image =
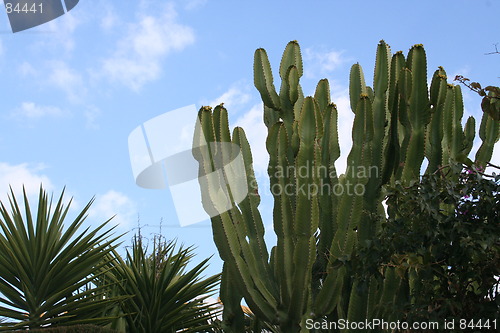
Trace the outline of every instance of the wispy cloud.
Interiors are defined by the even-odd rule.
[[[80,71],[73,67],[66,61],[60,58],[52,59],[40,62],[36,61],[29,62],[27,61],[22,62],[17,68],[17,70],[24,80],[34,83],[40,90],[55,89],[64,92],[68,100],[73,103],[79,103],[85,100],[87,92],[87,77]]]
[[[8,197],[11,196],[11,187],[16,199],[20,205],[24,204],[23,195],[23,187],[26,192],[30,206],[33,214],[36,214],[36,208],[38,203],[40,187],[42,187],[49,196],[53,196],[54,200],[59,199],[63,188],[57,188],[49,176],[44,172],[48,167],[42,163],[34,164],[29,163],[13,164],[6,162],[0,162],[0,201],[8,207]],[[77,212],[82,207],[71,191],[64,189],[63,205],[70,207],[70,212]],[[53,208],[56,203],[53,203]]]
[[[26,76],[33,77],[39,74],[36,68],[30,63],[26,61],[25,61],[21,63],[18,68],[19,73],[24,77],[28,77]]]
[[[92,129],[98,129],[99,127],[97,120],[101,114],[101,110],[97,107],[93,105],[88,105],[90,106],[87,106],[84,112],[84,116],[86,120],[86,124],[87,128]]]
[[[59,117],[64,116],[68,114],[67,112],[57,107],[53,106],[38,105],[33,102],[23,102],[19,108],[15,109],[12,113],[15,118],[32,119],[37,119],[45,117]]]
[[[34,46],[41,50],[53,50],[57,52],[63,51],[68,54],[74,50],[76,45],[74,34],[78,26],[82,24],[82,19],[83,15],[74,15],[73,12],[69,12],[64,15],[54,20],[47,22],[42,29],[47,32],[41,36],[45,36]]]
[[[101,13],[104,13],[103,14],[100,19],[100,27],[105,31],[109,31],[116,27],[119,21],[120,20],[118,14],[117,16],[116,11],[114,8],[109,2],[106,2],[101,5],[102,6]]]
[[[6,205],[8,201],[7,197],[10,192],[9,186],[12,188],[16,196],[22,195],[23,185],[26,190],[27,195],[30,197],[37,198],[41,183],[46,191],[51,191],[54,189],[54,185],[47,175],[43,174],[44,165],[41,164],[37,165],[31,165],[24,163],[15,165],[4,162],[0,162],[0,200]]]
[[[114,190],[111,190],[101,195],[97,195],[94,203],[89,210],[89,218],[96,222],[101,223],[109,219],[114,216],[111,223],[113,225],[118,225],[123,228],[127,229],[132,226],[137,215],[137,211],[136,204],[129,197],[122,193]]]
[[[117,81],[132,89],[137,91],[146,83],[158,78],[162,70],[162,62],[165,57],[172,52],[181,50],[193,43],[195,39],[193,30],[188,26],[181,24],[177,21],[177,14],[173,5],[169,5],[158,15],[140,15],[138,21],[130,25],[128,29],[128,33],[123,39],[118,42],[116,49],[113,55],[102,62],[102,73],[107,76],[113,81]]]
[[[208,1],[209,0],[182,0],[183,5],[184,3],[184,8],[187,10],[191,10],[198,9],[204,6]]]
[[[82,76],[78,71],[70,67],[66,62],[60,60],[49,62],[50,70],[47,79],[47,83],[56,87],[62,90],[66,93],[68,99],[73,102],[77,102],[83,100],[86,94],[86,90]]]
[[[323,50],[319,50],[311,48],[306,48],[304,51],[303,58],[305,65],[304,64],[305,71],[304,75],[309,78],[313,78],[321,75],[325,75],[333,71],[338,68],[342,65],[349,60],[343,56],[343,51],[339,51],[331,50],[327,51]]]
[[[263,121],[263,104],[261,103],[255,105],[241,117],[237,119],[235,125],[243,128],[251,146],[254,170],[257,177],[263,175],[267,175],[267,168],[269,157],[266,148],[267,129]]]
[[[251,97],[250,93],[247,92],[247,87],[242,86],[239,84],[235,84],[221,95],[218,97],[204,104],[214,107],[224,102],[224,105],[230,112],[233,108],[236,109],[240,108],[246,104],[250,101]]]

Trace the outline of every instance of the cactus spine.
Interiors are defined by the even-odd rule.
[[[238,306],[242,296],[259,319],[274,325],[280,332],[307,332],[305,320],[322,318],[358,320],[392,317],[380,305],[393,302],[399,297],[410,297],[418,288],[418,282],[412,279],[411,271],[407,282],[389,268],[380,272],[385,276],[382,281],[371,279],[362,293],[358,292],[363,282],[351,276],[346,265],[341,264],[350,258],[376,233],[378,226],[372,215],[383,214],[383,186],[389,182],[418,180],[424,159],[428,160],[427,173],[432,173],[451,159],[465,159],[471,150],[474,137],[474,119],[470,118],[462,129],[463,104],[459,86],[448,85],[444,69],[440,68],[433,75],[430,91],[427,86],[427,68],[425,51],[422,45],[413,46],[406,57],[400,52],[393,54],[386,42],[380,41],[377,50],[373,88],[366,86],[363,71],[359,63],[352,66],[350,77],[350,96],[351,108],[355,115],[352,132],[353,145],[347,159],[348,170],[338,177],[334,164],[340,155],[337,124],[338,110],[330,99],[330,89],[327,79],[320,80],[313,97],[304,97],[299,81],[303,73],[302,59],[298,42],[292,41],[286,46],[279,69],[281,88],[276,92],[270,64],[265,49],[256,50],[254,58],[254,83],[264,103],[264,121],[268,129],[266,148],[270,156],[268,171],[274,202],[273,217],[277,243],[269,254],[264,239],[264,228],[258,208],[260,200],[253,172],[250,148],[243,129],[236,127],[230,135],[226,110],[221,104],[213,110],[206,107],[200,110],[195,142],[230,142],[241,148],[250,194],[241,202],[236,202],[228,195],[232,208],[212,218],[214,239],[224,263],[221,292],[225,308],[224,318],[227,331],[242,332],[242,313]],[[234,157],[235,152],[225,150],[216,144],[202,151],[195,150],[194,155],[200,163],[200,176],[216,170]],[[489,161],[495,143],[499,137],[499,125],[484,114],[479,132],[482,143],[474,162],[483,165]],[[212,208],[217,197],[231,191],[212,186],[208,181],[200,181],[206,209]],[[363,189],[362,193],[334,193],[331,189],[348,187]]]

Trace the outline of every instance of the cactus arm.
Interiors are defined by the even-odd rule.
[[[279,114],[281,118],[287,127],[287,129],[291,134],[291,127],[294,120],[294,115],[293,106],[299,97],[299,76],[297,68],[294,66],[290,66],[282,82],[279,96],[280,98],[281,108]]]
[[[224,262],[222,273],[220,291],[220,299],[223,305],[223,328],[225,332],[237,333],[238,332],[244,332],[245,327],[244,322],[244,314],[241,307],[241,300],[243,296],[233,284],[236,277],[231,275],[229,271],[228,264]]]
[[[294,156],[296,156],[298,152],[300,144],[300,141],[298,133],[298,121],[295,121],[292,126],[291,144],[290,148],[293,155]],[[295,205],[295,196],[290,197]]]
[[[386,43],[382,41],[378,43],[374,77],[374,96],[372,100],[372,123],[370,131],[373,133],[372,154],[372,160],[368,166],[370,169],[364,172],[371,172],[366,188],[365,199],[369,210],[373,210],[377,203],[377,198],[381,189],[382,181],[381,175],[383,174],[385,168],[392,168],[393,163],[384,164],[385,161],[383,157],[384,153],[388,153],[388,145],[386,125],[387,119],[389,112],[387,103],[388,97],[390,66],[390,50]],[[372,235],[374,231],[371,225],[366,225],[366,228],[361,227],[362,233],[359,232],[360,240],[366,239]],[[375,172],[373,173],[371,167],[374,167]]]
[[[397,90],[397,86],[401,72],[406,66],[406,62],[404,56],[400,50],[393,55],[391,60],[389,88],[388,105],[393,106],[397,104],[397,100],[399,100],[399,96]]]
[[[483,141],[477,152],[475,156],[475,164],[479,166],[484,168],[491,159],[495,143],[497,142],[500,134],[500,123],[491,117],[488,113],[484,112],[482,118],[479,133],[480,139]]]
[[[398,105],[399,99],[392,99],[393,103],[392,107],[389,107],[389,113],[390,117],[389,124],[389,129],[387,135],[387,143],[385,153],[385,158],[384,167],[382,171],[381,178],[381,183],[385,184],[389,182],[392,176],[397,170],[400,157],[399,155],[400,151],[399,141],[398,134],[399,131],[398,126],[399,128],[398,112],[397,111],[399,107]],[[389,103],[391,100],[389,97]]]
[[[455,112],[454,108],[455,92],[452,85],[448,84],[447,87],[447,91],[445,103],[443,113],[443,141],[443,159],[442,164],[448,164],[451,157],[453,159],[453,154],[452,150],[453,144],[454,118],[453,113]]]
[[[372,102],[373,102],[375,93],[374,92],[373,88],[369,86],[364,87],[367,89],[365,89],[366,91],[366,95],[367,95],[369,100]]]
[[[249,239],[249,245],[253,253],[256,253],[257,265],[259,272],[263,277],[263,281],[267,283],[267,288],[273,290],[273,294],[277,297],[277,292],[271,270],[268,261],[268,251],[264,239],[264,227],[260,213],[258,209],[260,201],[257,184],[252,166],[252,157],[249,143],[243,129],[236,127],[233,132],[233,143],[240,147],[244,162],[247,179],[247,184],[249,184],[249,195],[243,201],[238,204],[242,213]]]
[[[325,122],[325,130],[324,135],[329,141],[328,146],[328,150],[329,162],[333,172],[335,170],[335,166],[334,162],[340,157],[340,148],[338,134],[338,111],[336,105],[332,103],[330,103],[327,109],[326,114],[330,114],[329,122]],[[332,174],[336,176],[336,171]],[[328,127],[328,133],[327,129]]]
[[[378,45],[377,49],[376,58],[376,62],[374,74],[374,85],[373,85],[375,93],[380,95],[383,92],[387,91],[389,85],[390,71],[391,54],[390,47],[382,40]]]
[[[298,89],[298,98],[295,104],[294,105],[293,112],[294,110],[294,119],[299,119],[300,113],[302,109],[302,106],[304,102],[304,95],[301,87],[299,84]]]
[[[318,82],[318,83],[315,90],[314,99],[318,104],[319,109],[323,116],[324,116],[328,106],[329,106],[331,102],[330,99],[330,88],[329,83],[327,79],[323,79]]]
[[[384,281],[381,294],[379,301],[379,309],[377,312],[377,316],[380,318],[388,318],[390,313],[388,310],[390,307],[396,294],[398,289],[399,279],[395,271],[395,267],[387,267],[384,273]]]
[[[322,159],[321,166],[324,171],[320,173],[322,190],[319,197],[321,210],[321,215],[319,227],[321,234],[318,247],[318,251],[319,255],[318,260],[319,269],[324,272],[326,268],[326,258],[336,230],[336,210],[334,209],[338,204],[338,197],[334,191],[338,183],[338,179],[335,166],[335,162],[340,155],[340,148],[338,138],[338,112],[334,104],[330,103],[326,108],[324,115],[324,134],[322,142]]]
[[[442,143],[443,137],[443,113],[445,106],[447,91],[446,73],[443,68],[439,68],[434,74],[431,82],[430,95],[431,104],[432,104],[431,120],[428,128],[426,140],[426,154],[429,163],[425,173],[433,173],[442,165],[443,151]]]
[[[337,209],[337,230],[331,246],[330,252],[334,260],[343,256],[351,254],[355,234],[355,230],[358,226],[363,210],[363,196],[351,192],[351,194],[343,193]],[[360,166],[367,169],[369,165],[371,157],[371,146],[370,142],[373,137],[373,129],[371,104],[367,95],[362,95],[358,103],[354,121],[352,134],[353,144],[350,152],[348,156],[347,163],[351,168]],[[368,180],[367,177],[358,177],[354,169],[346,171],[345,179],[343,183],[344,189],[348,189],[352,183],[353,189],[357,186],[364,186]]]
[[[265,105],[263,106],[264,110],[264,114],[263,116],[264,122],[265,124],[268,129],[270,128],[276,123],[280,121],[280,117],[278,112],[275,110]]]
[[[239,289],[243,294],[248,304],[251,304],[254,311],[271,322],[273,319],[272,315],[276,312],[277,302],[269,291],[264,288],[262,282],[258,281],[259,277],[254,275],[250,266],[246,263],[245,259],[250,259],[241,257],[241,252],[246,252],[241,247],[238,237],[238,233],[231,220],[229,211],[220,215],[220,219],[212,219],[212,225],[215,241],[222,259],[230,265],[238,278],[234,279]],[[258,290],[255,286],[260,287]]]
[[[221,104],[214,108],[213,114],[214,124],[215,142],[231,142],[231,136],[229,128],[228,117],[228,113],[226,108]]]
[[[452,136],[451,143],[452,141],[451,150],[451,156],[455,161],[458,156],[462,151],[464,147],[464,136],[461,122],[463,115],[463,102],[461,90],[460,86],[456,85],[452,87],[454,92],[453,111]]]
[[[411,127],[411,137],[409,138],[402,175],[402,179],[413,179],[419,176],[422,162],[424,158],[425,138],[425,128],[429,120],[429,109],[430,103],[428,95],[426,72],[427,70],[425,52],[422,45],[414,45],[409,52],[408,61],[409,68],[412,72],[412,86],[410,92],[408,115]]]
[[[469,117],[464,128],[464,140],[463,147],[464,147],[462,152],[464,156],[468,156],[473,146],[473,142],[475,137],[475,120],[473,117]]]
[[[315,259],[316,249],[316,240],[314,235],[318,227],[319,221],[318,188],[318,177],[315,169],[318,165],[320,157],[320,148],[316,141],[321,139],[322,129],[317,126],[322,123],[321,114],[316,103],[312,97],[307,97],[304,102],[298,126],[300,144],[295,163],[295,170],[307,170],[307,176],[297,177],[297,187],[295,221],[293,232],[293,237],[295,241],[293,256],[294,271],[292,277],[292,286],[308,286],[311,281],[311,269]],[[308,289],[294,287],[292,293],[289,308],[290,318],[300,319],[308,301]]]
[[[335,307],[340,303],[342,295],[344,288],[344,283],[346,275],[345,265],[335,269],[333,266],[330,266],[327,273],[327,277],[324,282],[322,288],[318,294],[315,300],[313,307],[313,312],[315,315],[328,314],[334,311]]]
[[[362,93],[363,94],[367,94],[366,86],[363,72],[361,66],[358,64],[354,64],[351,68],[350,75],[350,79],[349,90],[351,110],[355,113],[357,109],[357,104]]]
[[[231,197],[231,191],[228,187],[228,172],[215,172],[221,170],[221,162],[230,152],[222,145],[214,143],[217,137],[222,140],[228,140],[226,128],[227,116],[223,107],[218,107],[214,116],[209,108],[202,108],[199,113],[200,122],[196,124],[195,133],[196,148],[193,154],[200,163],[200,174],[207,177],[199,177],[200,185],[202,189],[202,204],[212,217],[212,226],[214,239],[222,259],[230,264],[235,274],[239,277],[235,281],[248,303],[253,305],[256,312],[271,321],[272,315],[276,311],[277,303],[273,290],[269,286],[269,282],[262,280],[264,274],[255,274],[261,267],[245,238],[249,235],[247,226],[243,222],[242,216]],[[231,202],[233,208],[226,212],[223,207],[219,207],[220,202]]]
[[[300,76],[297,67],[293,66],[292,65],[289,69],[287,77],[287,81],[290,88],[288,94],[288,96],[292,106],[295,104],[299,97],[299,80]],[[293,106],[291,111],[293,117]]]
[[[290,66],[296,66],[299,78],[303,76],[303,65],[300,47],[297,41],[290,41],[287,45],[283,53],[280,65],[279,73],[281,78],[284,79]]]
[[[383,285],[383,281],[379,282],[376,277],[372,276],[369,281],[367,297],[366,304],[366,313],[364,317],[370,320],[375,318],[379,318],[376,313],[380,298],[381,298],[381,292]]]
[[[274,85],[272,72],[266,51],[263,49],[256,49],[254,57],[254,84],[257,89],[258,90],[265,105],[273,109],[278,110],[280,109],[280,101]]]
[[[365,303],[365,299],[358,289],[358,281],[355,280],[352,285],[352,286],[349,298],[349,302],[347,310],[347,320],[354,322],[360,322],[368,318],[366,316],[366,308],[367,304]],[[354,330],[351,331],[354,332]]]
[[[387,183],[396,171],[400,160],[399,125],[399,104],[401,103],[398,91],[398,83],[399,77],[405,65],[405,60],[401,51],[397,51],[392,57],[390,65],[390,75],[388,91],[388,101],[387,101],[389,116],[389,126],[385,157],[384,168],[382,171],[382,184]]]
[[[399,101],[398,104],[398,115],[399,121],[402,126],[399,126],[398,137],[401,143],[400,148],[400,160],[399,165],[396,171],[396,180],[401,179],[404,168],[406,164],[406,159],[408,152],[410,140],[412,136],[412,130],[411,123],[409,119],[409,96],[412,84],[412,75],[410,70],[406,68],[402,68],[397,85],[397,92]]]
[[[349,186],[349,183],[354,184],[354,187],[360,185],[364,187],[367,183],[368,179],[367,175],[360,177],[354,172],[356,167],[366,170],[368,169],[371,157],[371,143],[373,132],[371,103],[366,95],[362,95],[362,97],[358,103],[358,107],[353,127],[353,147],[348,157],[348,166],[354,169],[347,171],[345,186]],[[350,194],[345,193],[342,198],[339,208],[337,225],[338,231],[332,245],[339,245],[342,250],[341,255],[349,255],[354,245],[352,242],[356,235],[355,230],[357,230],[363,214],[364,202],[363,196],[357,195],[354,192]],[[350,206],[350,209],[344,209],[343,204]],[[331,253],[336,257],[334,249],[332,246]],[[344,220],[349,223],[343,223]]]
[[[289,190],[294,195],[294,174],[287,174],[289,169],[290,161],[287,155],[288,141],[287,132],[283,123],[278,123],[270,130],[267,142],[268,150],[271,157],[269,168],[269,173],[271,180],[271,191],[274,197],[274,207],[273,211],[274,229],[277,236],[277,244],[275,253],[276,263],[276,275],[279,282],[282,302],[288,304],[293,288],[292,281],[286,278],[292,276],[293,272],[293,250],[294,246],[293,237],[293,226],[295,219],[292,210],[291,196]]]

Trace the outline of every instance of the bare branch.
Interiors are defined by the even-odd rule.
[[[500,54],[500,51],[498,49],[498,44],[500,43],[496,43],[494,44],[495,48],[495,51],[493,52],[485,53],[485,55]]]

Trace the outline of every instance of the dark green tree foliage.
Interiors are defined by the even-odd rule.
[[[479,82],[472,82],[467,78],[461,75],[457,75],[454,80],[458,81],[476,93],[483,98],[481,103],[481,107],[483,111],[491,116],[494,120],[500,121],[500,87],[494,86],[486,86],[484,89]]]
[[[358,258],[360,266],[371,267],[373,271],[382,266],[395,267],[398,275],[403,278],[407,277],[409,271],[416,272],[416,280],[421,281],[413,286],[412,298],[396,305],[380,304],[391,307],[391,311],[401,311],[400,315],[410,321],[436,321],[465,319],[485,323],[499,318],[500,304],[500,218],[500,175],[485,177],[477,170],[463,169],[462,165],[456,164],[441,169],[433,174],[424,175],[420,181],[404,186],[399,182],[388,189],[387,199],[388,208],[392,213],[382,226],[380,235],[361,251]],[[370,274],[366,269],[360,275]]]

